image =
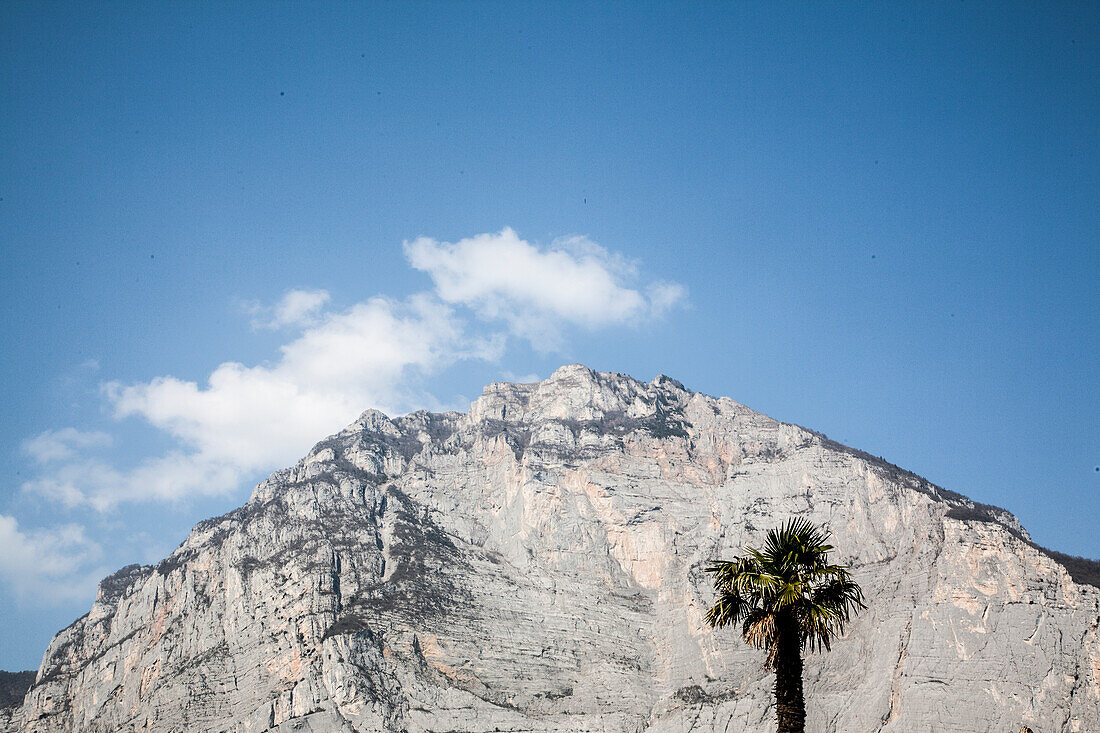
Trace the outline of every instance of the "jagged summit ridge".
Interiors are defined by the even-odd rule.
[[[536,383],[518,384],[502,382],[488,384],[480,398],[474,401],[469,412],[470,420],[495,419],[500,420],[509,419],[508,410],[512,412],[510,419],[517,421],[535,421],[546,419],[598,420],[610,413],[627,415],[636,418],[654,414],[658,397],[678,400],[691,394],[678,382],[662,375],[646,385],[626,375],[596,372],[581,364],[571,364],[558,368],[548,379]]]
[[[830,655],[807,658],[809,729],[827,731],[929,730],[1100,729],[1099,590],[1073,581],[1066,569],[1031,544],[1011,514],[974,502],[804,428],[776,421],[731,400],[694,393],[666,376],[647,382],[568,364],[540,383],[491,383],[465,414],[420,412],[393,418],[369,410],[348,428],[322,441],[301,461],[261,482],[243,508],[199,524],[179,549],[155,567],[129,567],[104,581],[91,612],[55,637],[12,730],[649,731],[769,730],[771,682],[758,657],[732,634],[714,634],[701,620],[712,593],[701,569],[709,558],[730,555],[791,514],[829,523],[870,604]]]

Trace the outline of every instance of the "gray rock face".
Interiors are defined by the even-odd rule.
[[[538,385],[491,384],[466,415],[417,413],[394,419],[373,411],[257,486],[245,507],[200,524],[174,553],[155,567],[130,566],[104,581],[90,613],[54,637],[24,705],[6,723],[8,731],[649,731],[774,731],[772,678],[735,630],[711,631],[702,618],[714,595],[702,570],[707,559],[731,556],[792,514],[830,525],[839,554],[866,591],[868,606],[830,653],[806,657],[807,729],[813,731],[911,731],[1100,730],[1100,589],[1074,580],[1062,565],[1034,545],[1012,515],[971,501],[803,428],[777,422],[731,400],[695,394],[663,376],[648,384],[572,364]]]

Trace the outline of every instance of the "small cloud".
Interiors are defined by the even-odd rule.
[[[687,296],[687,290],[683,285],[673,282],[658,281],[651,284],[647,289],[647,294],[651,312],[658,317],[662,316],[673,308],[686,302]]]
[[[541,352],[556,349],[561,340],[560,325],[571,324],[593,329],[634,323],[653,314],[654,305],[666,310],[683,295],[674,282],[657,285],[656,300],[648,299],[627,283],[638,275],[633,264],[583,236],[559,239],[547,250],[519,238],[515,231],[507,227],[498,233],[477,235],[452,244],[424,237],[405,243],[405,252],[411,266],[431,276],[438,294],[446,302],[467,305],[483,320],[504,320],[512,333],[528,340]]]
[[[20,601],[33,601],[37,605],[51,605],[93,597],[98,580],[106,574],[106,569],[99,565],[103,555],[102,548],[85,534],[84,528],[74,523],[47,529],[21,530],[15,517],[0,514],[0,545],[4,550],[0,555],[0,578]]]
[[[319,322],[322,309],[330,300],[330,294],[324,290],[311,290],[295,289],[287,292],[275,306],[266,307],[253,303],[246,306],[246,310],[253,315],[252,327],[256,329],[276,330],[283,328],[303,328],[315,325]]]
[[[98,431],[80,431],[70,426],[56,431],[48,430],[23,442],[22,451],[42,464],[71,459],[80,451],[111,446],[112,439],[109,434]]]

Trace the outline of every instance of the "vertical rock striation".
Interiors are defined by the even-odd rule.
[[[713,632],[702,620],[713,595],[702,569],[708,559],[732,555],[792,514],[830,525],[841,556],[866,591],[868,606],[830,653],[806,658],[808,731],[1016,731],[1023,722],[1042,731],[1100,731],[1100,589],[1074,580],[1062,564],[1033,544],[1012,515],[935,487],[922,479],[800,427],[775,421],[728,399],[695,394],[665,376],[648,383],[571,364],[538,384],[490,384],[467,414],[422,412],[392,419],[373,411],[315,447],[305,459],[262,482],[242,508],[198,525],[179,548],[157,566],[129,566],[103,581],[91,612],[54,637],[22,708],[1,721],[12,731],[650,731],[766,731],[774,728],[770,680],[759,653],[742,644],[735,631]]]

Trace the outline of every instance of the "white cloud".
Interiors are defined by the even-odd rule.
[[[23,490],[70,508],[88,505],[101,512],[108,511],[121,502],[163,501],[170,502],[201,496],[213,496],[226,493],[239,487],[251,468],[232,461],[220,459],[196,452],[172,451],[163,456],[148,458],[129,470],[120,470],[104,462],[88,459],[75,459],[21,485]]]
[[[504,320],[514,334],[529,339],[538,350],[553,350],[561,340],[560,325],[566,322],[592,329],[625,324],[665,311],[684,297],[684,289],[674,283],[659,284],[650,298],[625,284],[636,276],[635,269],[620,256],[614,255],[585,237],[558,240],[546,251],[520,238],[511,228],[505,228],[500,233],[476,235],[453,244],[423,237],[403,245],[411,266],[430,275],[443,301],[468,305],[483,319]]]
[[[323,308],[330,300],[330,294],[324,290],[308,290],[294,289],[287,292],[279,302],[271,307],[265,307],[254,303],[247,306],[247,310],[254,316],[252,323],[253,328],[274,329],[289,327],[306,327],[318,323]]]
[[[70,426],[56,431],[47,430],[34,437],[27,440],[22,444],[23,451],[40,463],[46,463],[74,458],[78,451],[111,445],[112,440],[109,434],[98,431],[80,431]]]
[[[687,298],[687,290],[683,285],[674,282],[658,281],[647,286],[647,293],[652,311],[655,316],[662,316],[674,307],[684,303]]]
[[[498,359],[502,340],[470,338],[450,307],[423,293],[401,302],[378,296],[341,312],[318,315],[318,324],[281,348],[281,358],[272,365],[247,366],[234,362],[223,363],[212,372],[204,385],[167,375],[133,385],[109,383],[103,388],[117,418],[140,416],[178,440],[183,449],[144,462],[125,472],[99,462],[71,457],[68,463],[22,485],[25,490],[71,506],[89,504],[103,511],[122,501],[176,500],[231,491],[250,474],[279,467],[305,453],[315,442],[349,424],[368,406],[397,415],[419,407],[440,407],[429,394],[415,388],[419,376],[430,374],[460,359]]]
[[[31,601],[38,605],[47,605],[88,598],[94,595],[97,580],[106,574],[105,568],[98,565],[103,553],[101,547],[87,536],[82,526],[71,524],[49,529],[22,531],[14,517],[0,514],[0,547],[5,548],[0,554],[0,579],[11,588],[17,598],[22,601]]]
[[[430,373],[461,358],[483,358],[498,355],[490,343],[469,342],[450,308],[426,296],[414,296],[406,304],[379,297],[354,306],[341,314],[330,314],[320,323],[281,348],[282,358],[274,365],[247,366],[233,362],[223,363],[212,372],[205,386],[169,376],[134,385],[109,384],[106,389],[118,417],[139,415],[207,457],[252,468],[280,461],[306,450],[316,440],[351,422],[368,405],[392,412],[422,405],[426,396],[410,389],[410,371]]]

